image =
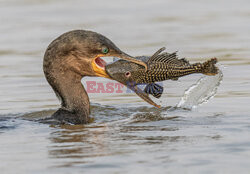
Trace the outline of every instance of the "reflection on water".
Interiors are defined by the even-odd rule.
[[[129,169],[135,167],[140,171],[140,166],[149,165],[155,170],[160,172],[167,167],[173,170],[182,171],[183,167],[177,161],[182,159],[184,166],[188,166],[192,168],[199,165],[210,167],[212,166],[216,168],[223,164],[224,158],[220,156],[217,161],[218,165],[214,166],[211,158],[205,158],[211,154],[217,156],[218,150],[212,152],[214,148],[219,148],[226,147],[230,139],[226,133],[241,134],[241,130],[229,130],[231,123],[224,123],[223,127],[221,115],[213,117],[190,119],[179,118],[175,119],[146,122],[140,122],[137,117],[135,123],[132,117],[130,121],[117,122],[113,122],[101,124],[81,126],[73,126],[67,125],[53,128],[53,130],[49,136],[48,154],[50,159],[57,160],[50,164],[52,168],[62,168],[65,170],[73,168],[78,172],[82,169],[99,172],[104,170],[104,172],[111,171],[121,171],[125,172]],[[229,153],[239,152],[243,154],[247,147],[247,143],[239,148],[235,149],[230,146]],[[204,153],[204,157],[199,156],[198,153]],[[219,132],[225,132],[221,136]],[[178,170],[177,166],[181,167]]]
[[[186,138],[183,136],[167,136],[159,132],[177,131],[177,128],[171,127],[152,126],[140,125],[132,125],[127,122],[122,124],[118,129],[116,123],[99,125],[77,126],[64,125],[56,128],[60,128],[52,132],[50,136],[51,145],[48,147],[49,157],[51,158],[72,159],[70,160],[64,160],[63,163],[55,167],[62,167],[73,166],[81,163],[84,164],[93,163],[91,162],[101,157],[110,156],[119,156],[133,153],[137,151],[135,148],[131,148],[131,146],[138,146],[138,148],[142,147],[149,145],[155,145],[157,146],[166,143],[177,143],[178,141],[182,141]],[[156,133],[154,136],[150,133]]]
[[[2,173],[18,173],[22,174],[33,173],[144,173],[248,173],[250,159],[249,155],[250,149],[249,133],[250,129],[249,101],[250,93],[250,60],[249,11],[250,1],[246,0],[233,1],[233,0],[210,1],[184,0],[173,1],[169,0],[143,1],[136,0],[120,1],[111,0],[104,3],[96,0],[51,1],[9,0],[0,2],[0,30],[2,34],[0,40],[0,137],[0,168]],[[186,90],[205,76],[196,74],[181,78],[177,81],[164,81],[164,93],[161,99],[155,101],[164,106],[160,110],[150,106],[134,94],[123,93],[104,94],[98,93],[89,95],[91,102],[91,117],[95,118],[92,124],[81,126],[62,126],[43,124],[31,120],[49,116],[59,107],[59,102],[44,77],[42,69],[42,59],[45,49],[52,40],[64,32],[74,29],[87,29],[99,32],[111,39],[121,49],[131,55],[150,55],[161,47],[166,46],[168,52],[173,52],[177,50],[180,57],[185,57],[191,62],[200,62],[216,56],[223,67],[223,81],[220,85],[215,96],[205,104],[193,109],[185,109],[176,107]],[[205,80],[200,93],[191,90],[191,106],[205,96],[193,94],[208,94],[216,85]],[[106,83],[111,81],[106,79],[90,77],[82,79]]]
[[[86,129],[85,130],[83,126],[62,126],[60,130],[53,132],[50,136],[50,138],[52,146],[49,147],[49,156],[52,158],[69,158],[81,160],[76,162],[84,162],[85,158],[109,155],[108,150],[107,152],[108,146],[104,144],[105,138],[105,127],[92,127],[91,130]],[[68,165],[70,164],[66,164],[64,165]],[[72,162],[75,163],[76,161]]]

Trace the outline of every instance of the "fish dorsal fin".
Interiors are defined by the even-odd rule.
[[[190,64],[185,58],[179,59],[178,60],[177,51],[172,53],[162,52],[164,53],[160,54],[159,53],[160,50],[158,50],[148,61],[148,66],[151,63],[166,63],[170,65],[174,65],[185,66],[191,65]]]
[[[163,47],[161,48],[152,55],[149,60],[152,60],[157,57],[160,53],[166,49],[167,48]]]
[[[153,56],[152,55],[148,61],[148,63],[155,62],[167,62],[175,59],[179,59],[177,57],[177,52],[171,53],[164,52],[161,54],[159,54],[159,50],[160,51],[159,49]]]

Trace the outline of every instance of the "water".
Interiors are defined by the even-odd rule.
[[[100,1],[96,0],[74,1],[62,1],[0,0],[0,30],[1,34],[0,43],[0,163],[1,173],[39,173],[146,173],[249,173],[250,153],[250,110],[248,106],[250,94],[250,59],[249,10],[250,2],[246,0],[235,1],[231,0],[210,1],[186,0],[173,1],[169,0],[143,1]],[[79,28],[92,30],[102,33],[116,43],[119,48],[131,55],[152,55],[159,47],[166,46],[169,53],[178,50],[179,57],[185,57],[192,62],[203,61],[212,57],[217,57],[222,67],[223,79],[214,96],[204,103],[192,109],[175,108],[186,94],[205,94],[193,92],[189,87],[195,85],[207,77],[200,75],[193,75],[182,78],[178,81],[164,81],[165,90],[162,99],[157,101],[165,107],[159,110],[150,106],[134,94],[125,92],[121,93],[90,93],[92,115],[95,119],[94,123],[82,126],[53,126],[42,124],[32,120],[50,115],[59,107],[59,103],[44,77],[42,70],[42,58],[47,45],[56,37],[66,31]],[[93,81],[105,84],[112,81],[101,78],[84,78],[82,82],[86,85],[86,81]],[[212,94],[217,85],[208,88],[207,94]],[[215,84],[212,79],[207,79],[209,84]]]
[[[197,83],[189,87],[185,92],[179,103],[178,102],[177,107],[181,108],[190,109],[196,108],[198,106],[209,101],[209,99],[210,99],[215,96],[219,86],[222,81],[223,77],[223,74],[221,70],[219,70],[217,75],[213,76],[205,76],[198,80]]]

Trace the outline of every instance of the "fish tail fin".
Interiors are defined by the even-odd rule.
[[[206,75],[216,75],[218,73],[218,69],[215,65],[217,62],[217,58],[213,58],[207,61],[202,64],[203,66],[203,68],[202,73]]]
[[[212,76],[217,74],[218,73],[218,69],[215,65],[217,62],[217,58],[213,58],[203,63],[199,63],[193,64],[193,66],[194,68],[200,70],[198,71],[206,75]]]

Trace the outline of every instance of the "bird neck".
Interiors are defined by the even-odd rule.
[[[79,121],[83,123],[89,123],[90,105],[89,98],[81,82],[82,76],[71,71],[69,72],[65,72],[61,74],[57,74],[56,83],[53,85],[51,85],[59,98],[61,99],[61,110],[63,110],[71,113],[66,117],[70,117],[70,116],[74,117],[73,120],[77,117],[77,120],[81,120]]]

